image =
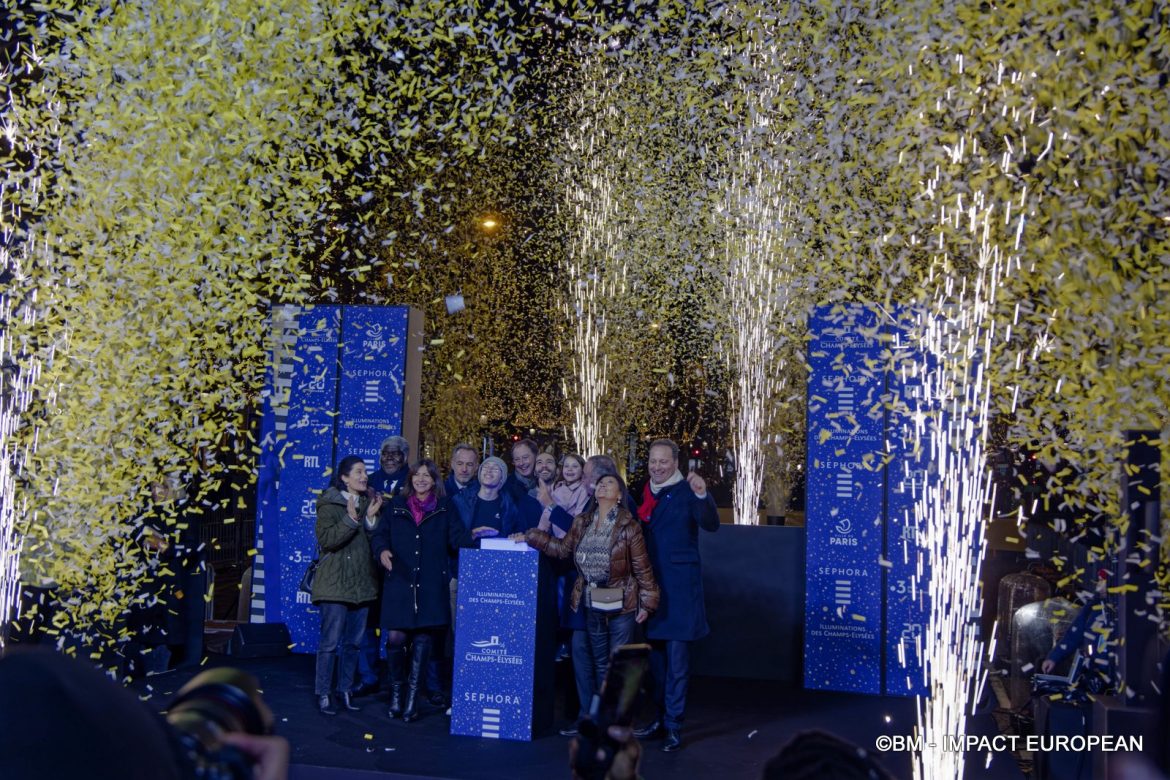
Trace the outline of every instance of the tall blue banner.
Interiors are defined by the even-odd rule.
[[[314,307],[299,314],[294,355],[288,377],[288,404],[282,439],[278,430],[276,451],[279,467],[277,532],[265,535],[267,569],[265,579],[266,622],[286,622],[296,651],[315,649],[319,632],[318,612],[310,605],[307,594],[298,592],[297,585],[307,566],[317,555],[315,532],[317,493],[326,486],[333,460],[333,439],[337,378],[337,348],[341,314],[337,307]]]
[[[499,739],[528,741],[552,715],[551,676],[551,645],[541,648],[539,623],[551,637],[551,626],[542,622],[542,615],[549,612],[540,588],[540,554],[525,546],[521,549],[469,549],[460,551],[451,724],[450,734]]]
[[[928,690],[923,672],[922,642],[928,611],[929,568],[919,551],[920,531],[915,513],[918,500],[935,482],[930,438],[935,412],[924,395],[922,373],[929,368],[915,341],[916,312],[845,305],[819,309],[810,320],[808,449],[805,680],[807,688],[923,696]]]
[[[319,614],[297,586],[309,563],[317,556],[315,532],[317,495],[329,484],[335,463],[347,453],[358,454],[376,468],[379,441],[387,435],[401,433],[406,357],[407,307],[282,307],[273,312],[272,362],[262,427],[257,528],[260,552],[254,565],[252,620],[287,623],[295,652],[315,652],[319,635]]]
[[[860,306],[842,306],[820,309],[810,318],[807,488],[806,503],[806,546],[805,686],[809,688],[881,694],[882,622],[882,572],[879,559],[883,551],[884,428],[885,422],[881,328],[876,313]]]
[[[401,433],[405,382],[406,342],[408,310],[404,307],[378,307],[348,306],[344,308],[341,348],[341,383],[338,399],[339,424],[338,451],[339,458],[351,453],[365,457],[370,473],[378,467],[378,455],[381,442],[384,437]]]

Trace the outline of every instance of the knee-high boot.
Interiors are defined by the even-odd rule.
[[[403,691],[406,675],[405,671],[406,655],[405,646],[390,646],[387,652],[387,660],[390,688],[390,704],[387,713],[390,718],[399,718],[403,713]]]
[[[430,651],[432,639],[430,635],[421,633],[413,638],[405,709],[403,715],[404,722],[411,722],[418,719],[419,689],[426,671],[426,666]]]

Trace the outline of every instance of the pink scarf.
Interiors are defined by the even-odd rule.
[[[437,503],[437,496],[433,491],[427,495],[426,500],[420,501],[417,495],[413,494],[408,497],[406,502],[409,510],[416,525],[416,527],[420,525],[425,515],[436,507]]]
[[[584,485],[584,480],[579,480],[575,483],[570,485],[562,481],[557,483],[552,492],[552,496],[556,504],[574,518],[582,512],[590,499]]]

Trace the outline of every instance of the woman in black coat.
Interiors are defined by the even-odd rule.
[[[493,529],[478,528],[469,532],[446,497],[436,464],[424,458],[409,468],[404,494],[394,499],[385,516],[372,535],[373,554],[384,570],[381,627],[388,636],[388,658],[391,686],[389,717],[411,722],[418,718],[418,691],[432,645],[450,623],[449,556],[461,547],[474,547],[477,539]],[[405,706],[402,697],[407,643],[411,652]]]

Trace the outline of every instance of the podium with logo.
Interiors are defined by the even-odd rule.
[[[552,727],[554,701],[553,675],[555,618],[553,579],[548,559],[523,544],[485,540],[483,549],[460,550],[451,723],[451,734],[494,739],[529,741]]]

